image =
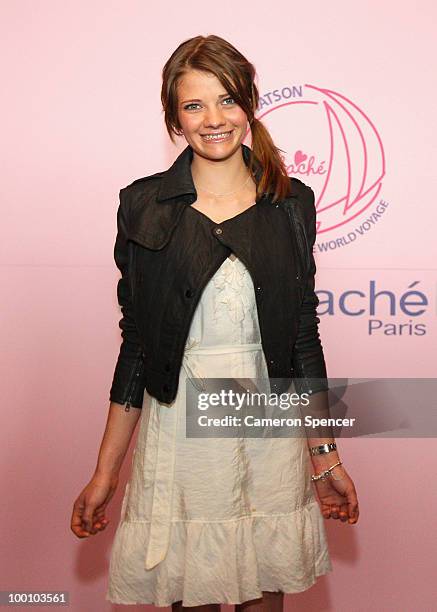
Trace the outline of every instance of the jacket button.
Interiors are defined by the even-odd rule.
[[[270,360],[270,363],[273,364],[276,362],[274,360]]]
[[[261,286],[258,286],[256,287],[257,291],[261,291],[262,290]]]
[[[190,298],[193,297],[194,293],[195,292],[191,289],[187,289],[185,292],[185,296]]]
[[[223,230],[219,227],[217,229],[216,227],[214,231],[215,233],[216,234],[222,234]]]

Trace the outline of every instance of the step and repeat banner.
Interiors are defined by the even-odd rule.
[[[436,145],[421,130],[420,124],[413,143],[408,144],[406,136],[414,128],[417,115],[413,112],[406,117],[396,104],[388,111],[375,105],[375,95],[387,96],[396,85],[395,80],[386,80],[384,91],[357,92],[353,84],[357,72],[345,72],[343,82],[330,86],[325,75],[310,83],[284,83],[282,78],[268,91],[262,90],[258,116],[268,127],[281,153],[289,173],[311,186],[315,192],[317,215],[317,237],[314,251],[317,267],[316,289],[320,301],[321,333],[327,356],[329,374],[333,376],[376,376],[423,377],[435,375],[436,341],[435,319],[436,313],[436,248],[430,230],[436,219],[432,193],[436,176],[422,177],[421,160],[431,158]],[[406,159],[413,156],[410,168]]]
[[[314,189],[317,212],[317,235],[314,250],[321,337],[329,376],[336,384],[337,414],[369,417],[355,435],[338,432],[339,453],[357,488],[361,517],[354,527],[330,519],[325,522],[334,569],[307,592],[286,596],[286,607],[330,612],[435,610],[434,563],[437,553],[429,516],[437,502],[433,476],[435,461],[435,388],[437,353],[436,127],[435,30],[437,11],[435,3],[364,2],[260,3],[146,3],[141,0],[115,1],[26,0],[2,3],[2,116],[2,317],[0,454],[2,465],[2,535],[1,590],[68,591],[70,610],[116,610],[104,597],[107,584],[109,554],[131,465],[133,440],[109,512],[112,525],[92,540],[79,541],[69,529],[74,500],[93,474],[109,408],[108,395],[121,340],[116,289],[119,274],[113,259],[119,190],[136,179],[167,169],[186,145],[183,137],[174,145],[166,133],[160,98],[162,67],[180,42],[197,35],[217,34],[232,43],[255,65],[260,100],[256,115],[268,127],[290,173]]]
[[[427,165],[435,147],[431,139],[426,140],[418,114],[411,113],[407,122],[395,103],[389,112],[375,104],[375,96],[388,96],[395,86],[395,80],[387,80],[382,91],[357,92],[355,86],[356,72],[349,72],[334,87],[326,85],[326,77],[319,77],[323,82],[286,83],[281,79],[267,91],[262,83],[258,116],[268,128],[280,150],[288,172],[312,187],[315,193],[317,216],[317,237],[313,252],[317,266],[316,289],[319,300],[320,331],[330,377],[332,412],[354,413],[359,417],[353,428],[336,430],[336,436],[359,436],[373,434],[388,437],[437,436],[437,423],[430,406],[435,406],[433,378],[436,373],[436,249],[430,231],[435,221],[435,213],[426,190],[436,183],[434,175],[422,178],[421,164]],[[412,149],[420,154],[405,171]],[[406,135],[414,132],[413,143],[407,145]],[[405,394],[405,381],[409,381],[409,393]]]

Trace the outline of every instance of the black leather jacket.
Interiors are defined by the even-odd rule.
[[[188,145],[169,169],[137,180],[120,190],[114,258],[121,275],[117,288],[117,294],[122,313],[120,323],[122,341],[110,392],[110,401],[142,408],[144,389],[161,402],[171,403],[176,396],[184,348],[195,309],[203,288],[227,256],[233,251],[247,267],[254,283],[262,344],[274,393],[285,391],[293,378],[301,384],[300,391],[314,392],[327,387],[325,362],[318,329],[319,319],[316,312],[319,301],[314,291],[316,266],[313,255],[313,246],[316,235],[316,214],[313,190],[295,177],[291,177],[292,195],[281,203],[272,204],[269,193],[258,199],[255,205],[250,239],[231,249],[225,244],[230,231],[238,232],[238,224],[215,224],[212,220],[208,231],[219,229],[221,247],[213,259],[207,242],[200,240],[199,227],[187,209],[197,198],[191,172],[192,148]],[[243,159],[248,166],[250,149],[242,144]]]

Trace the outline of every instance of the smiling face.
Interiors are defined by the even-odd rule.
[[[215,75],[206,71],[189,70],[178,83],[178,117],[187,142],[197,154],[210,159],[224,159],[233,154],[241,145],[246,135],[248,124],[247,115],[243,110],[226,91]]]

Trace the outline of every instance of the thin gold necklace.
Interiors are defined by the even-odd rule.
[[[204,188],[199,185],[196,186],[200,188],[208,193],[209,193],[218,197],[223,197],[234,194],[235,193],[241,190],[247,183],[251,177],[250,172],[248,176],[248,177],[243,185],[237,189],[233,191],[222,194],[218,194]]]

